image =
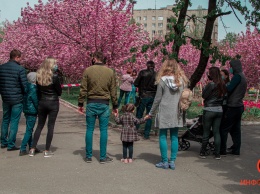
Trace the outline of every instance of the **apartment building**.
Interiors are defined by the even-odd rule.
[[[136,22],[142,24],[144,28],[145,31],[149,32],[150,38],[153,39],[153,37],[158,36],[165,36],[169,30],[167,28],[167,23],[168,23],[167,19],[174,17],[174,13],[172,11],[173,6],[171,5],[167,5],[169,6],[158,9],[151,9],[133,10],[133,16]],[[206,20],[202,18],[203,16],[207,15],[207,9],[205,9],[199,8],[201,9],[192,10],[188,10],[187,13],[188,16],[196,15],[196,16],[201,19],[194,24],[193,20],[188,21],[188,19],[185,23],[186,27],[186,34],[195,37],[193,36],[199,37],[203,35],[206,22]],[[213,43],[217,41],[218,39],[218,21],[216,20],[213,31],[212,37]]]

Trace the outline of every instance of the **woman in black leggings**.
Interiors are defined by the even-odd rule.
[[[36,146],[40,137],[41,133],[46,121],[48,116],[48,122],[47,126],[48,130],[46,140],[46,144],[44,153],[44,157],[50,157],[54,154],[50,150],[50,146],[52,141],[54,129],[55,122],[59,111],[59,96],[61,95],[62,91],[61,85],[58,76],[55,72],[56,72],[58,68],[57,64],[57,60],[51,57],[46,58],[37,71],[37,78],[38,96],[39,100],[38,113],[38,124],[34,134],[33,143],[28,156],[34,156],[35,154]]]

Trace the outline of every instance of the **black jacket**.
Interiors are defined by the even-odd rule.
[[[138,86],[139,96],[142,97],[155,97],[156,92],[157,88],[156,84],[155,86],[156,76],[156,71],[155,73],[154,69],[147,69],[145,70],[141,70],[139,73],[137,78],[135,79],[134,84],[137,88]]]
[[[60,99],[57,97],[61,96],[62,92],[62,90],[58,75],[56,74],[54,74],[53,77],[53,83],[47,86],[42,86],[37,83],[38,91],[38,96],[39,100],[51,100],[56,101]]]
[[[222,106],[223,104],[223,98],[224,100],[223,96],[219,96],[219,92],[218,92],[216,84],[213,82],[209,82],[211,83],[208,83],[205,87],[202,92],[202,97],[204,100],[204,107],[211,107]]]
[[[13,60],[10,60],[10,61],[2,65],[0,65],[0,93],[2,97],[2,101],[11,105],[13,105],[18,104],[23,102],[23,97],[27,91],[27,81],[26,72],[24,68],[17,62]]]

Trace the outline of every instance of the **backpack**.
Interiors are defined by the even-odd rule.
[[[181,113],[186,112],[191,105],[192,99],[192,91],[188,88],[184,88],[180,96],[179,103],[179,113],[183,114]]]

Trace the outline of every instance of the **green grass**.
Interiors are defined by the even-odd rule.
[[[61,98],[64,100],[65,100],[76,106],[78,105],[78,99],[79,91],[79,87],[74,87],[72,88],[64,88],[63,91]],[[194,118],[203,113],[203,107],[201,106],[197,106],[201,103],[200,102],[194,101],[189,109],[188,108],[187,114],[187,118],[189,119]],[[248,121],[260,121],[259,110],[259,109],[257,110],[253,110],[249,112],[244,112],[242,119]],[[114,121],[113,117],[110,117],[110,121],[113,122],[115,122]],[[112,108],[110,104],[110,108],[112,111]],[[122,99],[122,102],[124,102],[124,99]],[[119,91],[118,89],[118,93],[119,95]],[[143,126],[142,124],[141,126]]]
[[[79,91],[79,87],[74,87],[72,88],[64,88],[61,96],[62,99],[67,101],[72,104],[76,106],[78,106],[78,101]]]

